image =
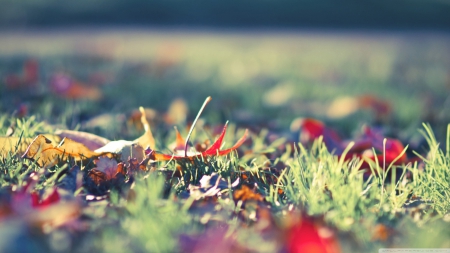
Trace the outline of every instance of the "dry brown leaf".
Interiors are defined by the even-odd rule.
[[[118,170],[118,164],[116,160],[105,157],[100,157],[96,162],[97,170],[102,172],[105,174],[106,178],[106,180],[109,180],[113,178],[116,174]]]
[[[74,158],[76,160],[82,160],[88,158],[95,157],[105,154],[103,153],[97,153],[92,151],[82,144],[72,140],[68,138],[64,138],[56,147],[51,140],[47,138],[43,135],[38,135],[30,144],[22,157],[35,160],[39,166],[44,167],[55,165],[59,159],[64,160],[70,157]]]
[[[93,181],[96,185],[99,185],[107,180],[107,175],[103,172],[96,169],[91,169],[93,170],[89,171],[88,175]]]

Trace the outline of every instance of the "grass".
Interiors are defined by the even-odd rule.
[[[130,110],[142,105],[164,112],[172,98],[186,95],[190,112],[196,111],[207,94],[214,98],[202,117],[206,124],[198,126],[191,139],[194,144],[213,140],[212,127],[229,119],[231,123],[225,138],[225,146],[229,146],[242,135],[244,125],[253,129],[249,141],[237,151],[223,157],[196,159],[191,162],[149,163],[146,171],[136,171],[100,188],[92,184],[88,175],[94,165],[90,162],[76,163],[70,160],[60,165],[44,170],[31,161],[20,159],[16,150],[0,157],[0,210],[8,206],[19,189],[27,184],[32,172],[39,177],[33,189],[43,194],[50,189],[72,182],[76,189],[64,193],[62,203],[77,201],[79,208],[78,218],[62,226],[36,225],[16,216],[0,215],[1,222],[16,221],[25,222],[24,228],[17,226],[17,237],[36,243],[34,251],[111,252],[175,252],[195,249],[253,252],[279,252],[285,250],[290,230],[304,215],[326,226],[338,239],[342,252],[373,252],[382,247],[449,248],[450,178],[450,135],[447,116],[440,106],[447,100],[444,75],[446,47],[434,41],[442,50],[441,55],[431,46],[398,41],[398,37],[363,38],[316,35],[308,37],[294,36],[287,40],[260,36],[258,43],[247,36],[193,36],[177,34],[152,40],[148,45],[137,39],[119,45],[105,55],[60,56],[71,49],[70,42],[49,44],[36,40],[44,55],[35,54],[41,62],[43,77],[39,82],[40,92],[33,94],[0,86],[1,99],[0,134],[5,135],[9,127],[14,127],[13,136],[24,140],[40,133],[51,133],[57,128],[82,129],[113,139],[134,139],[142,133],[124,120],[106,121],[98,128],[87,128],[85,123],[100,114],[126,119]],[[325,115],[330,101],[341,96],[357,96],[370,92],[390,101],[394,112],[382,125],[392,135],[411,145],[423,161],[397,166],[370,162],[371,177],[360,170],[362,160],[343,161],[318,138],[312,145],[299,144],[298,133],[287,131],[292,120],[299,116],[318,116],[350,138],[358,134],[353,131],[362,124],[373,122],[373,114],[363,110],[342,119],[328,119]],[[101,87],[104,97],[98,101],[72,101],[50,94],[44,78],[63,66],[81,80],[87,80],[92,72],[113,73],[115,80]],[[159,150],[166,151],[174,139],[173,126],[157,122],[153,129]],[[206,189],[197,189],[198,195],[193,194],[203,178],[215,173],[220,176],[220,196],[205,196]],[[2,75],[17,70],[25,57],[12,56],[4,52],[0,67]],[[420,121],[428,115],[421,97],[427,89],[437,102],[430,110],[436,117],[418,131]],[[292,92],[278,105],[270,105],[270,95],[277,87],[292,88]],[[172,57],[157,54],[169,40],[182,52]],[[12,240],[0,244],[5,251],[26,250]],[[17,118],[17,106],[20,102],[29,105],[28,116]],[[252,188],[252,199],[239,199],[245,185]],[[26,41],[7,46],[14,56]],[[411,59],[401,56],[414,51],[421,55]],[[185,137],[187,132],[186,123],[177,126]],[[157,62],[173,60],[173,65],[162,67]],[[426,145],[412,145],[422,135]],[[239,179],[239,186],[231,186]],[[365,50],[368,44],[372,51]]]
[[[322,217],[325,223],[334,229],[341,239],[341,246],[354,252],[367,252],[382,247],[400,246],[431,247],[447,247],[448,231],[446,227],[434,225],[439,220],[447,220],[450,207],[448,180],[448,163],[450,156],[440,148],[430,128],[425,125],[424,132],[431,147],[422,169],[417,163],[396,168],[402,173],[398,181],[388,179],[385,172],[365,179],[363,171],[359,170],[360,160],[343,161],[330,153],[319,138],[310,148],[299,144],[292,157],[289,149],[275,161],[254,159],[250,162],[244,162],[235,154],[187,163],[169,163],[167,168],[160,172],[140,172],[134,175],[134,182],[118,191],[112,189],[108,196],[108,201],[88,204],[85,211],[92,223],[86,232],[94,236],[84,239],[85,247],[110,252],[118,252],[126,248],[133,252],[172,252],[180,250],[179,236],[203,234],[215,227],[225,226],[227,238],[237,238],[234,244],[245,245],[245,249],[260,252],[279,250],[281,246],[275,237],[269,237],[257,228],[261,221],[251,215],[263,207],[233,201],[233,194],[236,190],[229,186],[215,202],[207,199],[198,201],[192,197],[182,197],[189,184],[197,185],[203,176],[217,172],[228,182],[233,182],[243,173],[250,173],[258,191],[265,196],[265,205],[270,206],[272,214],[280,224],[286,219],[286,210],[298,210],[314,217]],[[23,161],[12,154],[0,159],[2,192],[15,185],[21,186],[31,172],[40,172],[39,168],[30,161]],[[44,189],[58,183],[58,174],[65,169],[56,167],[42,174],[36,189]],[[26,136],[31,136],[44,127],[31,118],[18,125],[17,131]],[[384,240],[377,240],[375,227],[380,224],[396,230]],[[433,244],[424,239],[419,242],[414,240],[418,235],[428,237],[429,232],[442,231],[432,238]],[[285,163],[285,168],[277,170],[266,170],[267,165],[273,169],[276,162]],[[173,176],[177,166],[181,166],[182,178]],[[254,134],[254,143],[264,142]],[[413,208],[407,206],[414,202],[422,203]],[[373,170],[384,171],[373,163]],[[159,169],[162,164],[151,164]],[[73,244],[73,250],[77,251],[77,246]],[[413,175],[406,179],[405,174]],[[59,232],[55,229],[50,234]]]

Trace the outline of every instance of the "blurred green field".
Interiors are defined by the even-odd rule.
[[[0,37],[0,75],[5,76],[10,73],[20,73],[24,60],[35,57],[40,63],[39,86],[46,92],[51,74],[58,71],[64,71],[82,82],[89,84],[89,77],[95,74],[103,75],[106,80],[102,87],[103,99],[93,102],[79,101],[80,106],[88,114],[109,111],[123,112],[142,105],[162,110],[176,97],[186,98],[193,114],[206,96],[210,95],[215,99],[205,114],[223,115],[230,120],[249,114],[260,120],[275,120],[285,127],[294,117],[307,116],[326,117],[329,106],[334,99],[344,96],[355,96],[363,94],[373,94],[392,103],[394,116],[391,121],[403,127],[418,123],[432,113],[448,118],[448,114],[442,109],[448,96],[450,81],[450,36],[443,34],[424,33],[304,32],[222,31],[224,32],[106,29],[102,30],[58,30],[23,32],[4,32]],[[11,112],[20,99],[19,95],[1,85],[1,111]],[[363,118],[367,113],[360,114]]]

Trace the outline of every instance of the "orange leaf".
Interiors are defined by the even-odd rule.
[[[185,148],[185,140],[181,135],[177,128],[175,126],[176,136],[176,141],[175,150],[184,150]]]
[[[262,201],[264,200],[264,198],[261,194],[254,192],[251,188],[246,185],[242,185],[242,187],[238,190],[234,191],[233,196],[235,201],[239,201],[240,200],[244,202],[249,200]]]
[[[383,224],[376,224],[372,231],[372,241],[386,241],[392,236],[393,232],[393,230],[385,225]]]

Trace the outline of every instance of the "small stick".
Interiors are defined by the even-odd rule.
[[[208,96],[205,100],[196,117],[192,124],[188,134],[186,138],[184,150],[184,155],[186,158],[187,154],[187,150],[190,137],[196,124],[198,119],[200,116],[202,112],[206,106],[211,100],[212,99],[211,96]]]

